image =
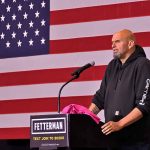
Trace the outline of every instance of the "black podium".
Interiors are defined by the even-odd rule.
[[[117,143],[116,142],[112,136],[107,136],[102,133],[100,128],[103,123],[101,122],[97,125],[95,122],[90,116],[82,114],[54,114],[52,115],[32,116],[31,117],[31,132],[30,147],[33,148],[39,148],[40,150],[61,149],[104,149],[108,146],[113,146]]]

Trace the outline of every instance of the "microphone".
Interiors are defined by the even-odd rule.
[[[89,63],[77,69],[77,70],[70,74],[73,76],[79,76],[81,73],[82,72],[87,69],[95,65],[95,62],[93,61]]]
[[[84,71],[85,69],[90,68],[90,67],[95,65],[95,63],[93,60],[92,62],[85,65],[81,67],[75,71],[70,75],[74,76],[68,81],[62,85],[59,91],[58,96],[58,113],[60,113],[60,98],[62,90],[67,84],[76,79],[79,78],[80,73]]]

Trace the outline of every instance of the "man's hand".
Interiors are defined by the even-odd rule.
[[[106,135],[110,134],[110,133],[118,131],[127,126],[137,121],[143,117],[143,115],[141,111],[137,108],[134,108],[129,114],[117,122],[111,121],[108,122],[104,124],[101,128],[102,128],[102,132]]]
[[[122,129],[123,128],[119,122],[110,121],[106,123],[100,128],[102,128],[102,132],[106,135],[110,134],[110,133],[118,131]]]

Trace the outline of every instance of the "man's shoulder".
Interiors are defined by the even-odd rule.
[[[140,66],[145,65],[150,65],[150,60],[145,57],[139,57],[136,59],[136,63],[140,65]]]
[[[138,71],[136,72],[142,73],[140,72],[144,73],[146,71],[149,75],[150,71],[150,60],[145,57],[139,57],[135,62],[135,66]]]

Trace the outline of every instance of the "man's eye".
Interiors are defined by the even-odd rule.
[[[116,42],[115,40],[115,43],[119,43],[120,41],[121,40],[117,40]]]

